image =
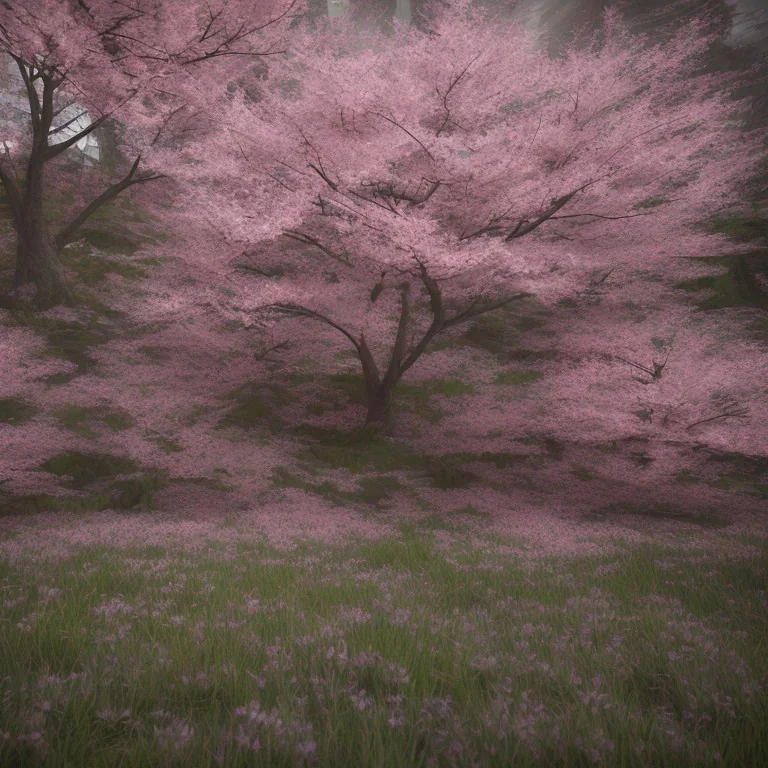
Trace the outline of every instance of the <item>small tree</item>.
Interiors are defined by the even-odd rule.
[[[130,187],[163,178],[163,173],[140,170],[143,151],[145,162],[170,122],[193,103],[195,110],[205,110],[205,85],[199,68],[234,59],[273,55],[278,49],[279,35],[304,5],[297,0],[270,0],[255,4],[244,0],[211,2],[192,0],[142,0],[129,4],[115,0],[18,0],[0,3],[0,51],[11,58],[20,75],[28,112],[26,122],[6,119],[0,139],[0,175],[17,238],[15,287],[31,284],[36,288],[35,304],[42,309],[62,301],[67,291],[58,251],[96,211]],[[134,159],[127,173],[88,203],[55,235],[49,234],[43,204],[50,187],[48,169],[52,162],[112,117],[118,117],[135,129]],[[62,131],[87,114],[87,125],[62,141]],[[220,79],[224,73],[220,66],[212,72]],[[78,115],[67,117],[76,103]]]
[[[702,34],[704,23],[692,22],[667,43],[655,45],[631,35],[613,10],[604,14],[605,39],[552,61],[534,47],[537,39],[516,25],[492,22],[465,0],[434,4],[435,22],[429,32],[400,27],[393,40],[374,35],[367,50],[355,46],[351,23],[336,18],[313,37],[294,41],[298,54],[275,70],[259,103],[246,108],[240,99],[227,113],[231,134],[237,137],[225,184],[217,162],[217,185],[198,192],[198,201],[230,239],[259,247],[241,268],[259,277],[241,296],[242,306],[274,318],[274,314],[323,323],[345,337],[360,358],[368,400],[368,426],[391,429],[393,388],[437,336],[471,319],[532,295],[551,304],[587,285],[587,279],[623,264],[662,268],[670,259],[729,249],[726,239],[703,232],[697,225],[705,217],[737,197],[740,182],[754,166],[761,135],[736,131],[727,121],[733,107],[724,91],[725,75],[691,75],[713,37]],[[289,276],[270,277],[269,260],[288,263]]]

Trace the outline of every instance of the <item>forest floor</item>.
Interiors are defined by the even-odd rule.
[[[136,209],[131,228],[120,228],[105,214],[64,254],[81,299],[79,306],[38,314],[0,309],[0,354],[30,372],[25,382],[0,380],[0,458],[13,470],[0,486],[0,712],[0,765],[335,765],[768,765],[768,664],[764,647],[768,618],[768,460],[705,444],[632,438],[595,442],[514,430],[516,408],[547,395],[547,314],[534,304],[475,323],[425,356],[421,374],[401,384],[396,397],[397,429],[392,438],[362,439],[355,431],[365,412],[356,362],[323,333],[308,333],[306,348],[261,356],[257,338],[235,325],[219,329],[194,307],[165,302],[164,285],[198,287],[183,265],[168,260],[147,216]],[[736,270],[691,289],[710,308],[739,306]],[[473,425],[473,398],[487,398],[509,421]],[[768,330],[760,309],[747,306],[744,325],[760,339]],[[462,347],[465,366],[453,370],[445,361],[453,348]],[[477,366],[466,366],[466,350],[476,353]]]

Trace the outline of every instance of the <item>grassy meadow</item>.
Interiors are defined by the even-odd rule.
[[[709,534],[684,533],[639,546],[618,540],[610,553],[548,557],[503,536],[451,535],[434,525],[401,525],[395,535],[337,546],[304,541],[280,550],[258,541],[188,539],[186,546],[126,548],[98,544],[64,556],[16,556],[0,566],[2,593],[0,755],[1,765],[100,766],[512,766],[755,766],[768,764],[766,540],[744,534],[721,536],[717,546],[701,546]]]

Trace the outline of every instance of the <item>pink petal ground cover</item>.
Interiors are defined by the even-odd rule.
[[[726,76],[699,70],[696,63],[716,37],[701,20],[685,24],[666,42],[632,35],[613,9],[604,13],[604,39],[551,59],[523,27],[492,23],[467,0],[431,3],[422,24],[360,39],[355,16],[313,26],[301,21],[306,2],[161,0],[61,2],[22,0],[0,6],[0,52],[15,55],[32,123],[13,124],[13,92],[2,100],[0,178],[16,235],[18,297],[49,291],[56,268],[79,289],[72,307],[0,309],[0,630],[0,762],[91,759],[140,765],[255,762],[266,765],[356,764],[497,765],[765,764],[765,584],[768,370],[762,309],[740,307],[701,313],[687,289],[727,279],[703,257],[739,258],[741,245],[700,225],[735,202],[764,148],[761,131],[736,131]],[[102,190],[102,171],[37,174],[54,156],[46,122],[70,82],[94,115],[121,121],[120,148],[136,160],[124,180],[133,192],[54,254],[42,198],[85,204]],[[90,246],[136,240],[136,250]],[[12,178],[30,171],[24,197]]]

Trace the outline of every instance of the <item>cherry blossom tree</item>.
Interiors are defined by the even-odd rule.
[[[224,112],[227,134],[220,135],[220,153],[230,143],[229,160],[206,169],[203,155],[192,156],[202,183],[188,200],[188,210],[205,213],[231,244],[242,244],[241,287],[233,304],[271,324],[279,317],[320,322],[346,339],[360,359],[368,401],[367,425],[377,430],[392,428],[392,391],[436,337],[457,325],[533,295],[552,306],[619,264],[663,270],[666,263],[735,248],[722,237],[704,232],[698,225],[705,217],[738,197],[740,181],[755,167],[761,135],[736,130],[724,74],[695,74],[698,61],[714,38],[702,20],[689,23],[663,44],[632,35],[613,10],[604,12],[603,37],[552,61],[539,49],[536,37],[514,23],[491,19],[466,0],[438,3],[430,31],[398,26],[393,39],[373,34],[365,47],[352,44],[352,22],[341,17],[315,31],[312,41],[295,40],[295,56],[271,74],[256,105],[235,97]]]
[[[683,445],[703,441],[716,448],[763,456],[768,448],[764,428],[768,394],[765,384],[768,362],[763,343],[744,337],[731,318],[708,314],[674,302],[654,307],[647,303],[647,317],[642,319],[622,306],[616,295],[631,295],[631,291],[605,291],[604,300],[593,307],[567,311],[578,314],[571,324],[559,323],[558,343],[568,354],[547,373],[547,391],[542,394],[545,405],[538,414],[539,428],[584,443],[602,443],[613,440],[640,439]],[[626,285],[637,293],[637,284]]]
[[[300,0],[220,0],[211,3],[194,0],[141,0],[128,4],[114,0],[18,0],[0,3],[0,50],[19,72],[26,116],[22,122],[12,116],[18,105],[7,103],[0,135],[0,176],[17,238],[16,287],[34,286],[37,307],[52,307],[65,296],[65,275],[57,252],[97,210],[129,188],[163,178],[166,174],[157,170],[157,152],[173,127],[197,113],[214,120],[206,111],[207,78],[226,83],[234,61],[248,61],[282,52],[283,32],[305,6]],[[56,233],[50,234],[43,210],[50,187],[50,165],[110,119],[119,119],[133,129],[122,133],[133,158],[124,176],[93,198]],[[67,129],[87,115],[85,126],[74,132]],[[155,170],[142,170],[155,161]]]

